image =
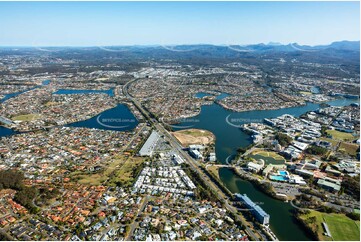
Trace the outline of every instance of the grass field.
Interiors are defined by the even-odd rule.
[[[93,174],[89,175],[88,174],[84,175],[80,175],[76,177],[80,180],[77,181],[81,184],[88,185],[92,185],[96,186],[101,185],[106,181],[106,177],[105,177],[101,174]]]
[[[266,165],[271,164],[283,164],[285,163],[285,159],[283,157],[276,153],[263,150],[257,150],[253,152],[249,156],[250,158],[257,159],[262,159],[264,160]]]
[[[126,158],[122,156],[117,156],[119,157],[115,157],[115,159],[108,163],[106,170],[104,172],[104,176],[108,176],[118,168],[119,168],[121,164],[123,164],[126,160],[128,158]]]
[[[207,169],[213,174],[220,180],[219,173],[219,167],[215,166],[209,166]]]
[[[121,156],[118,156],[113,160],[105,165],[105,169],[102,172],[94,174],[85,174],[81,172],[76,172],[72,173],[72,176],[77,179],[80,184],[93,185],[100,185],[104,183],[112,173],[113,172],[117,169],[125,162],[125,158]]]
[[[133,182],[135,178],[133,173],[133,169],[135,169],[141,165],[144,161],[144,158],[136,157],[130,157],[130,158],[126,160],[124,164],[123,163],[117,172],[114,176],[111,182],[115,182],[119,181],[123,183],[123,184],[127,184],[129,185]]]
[[[339,149],[337,150],[342,151],[343,151],[348,154],[354,156],[356,155],[357,151],[359,146],[356,144],[349,143],[343,142],[340,145]]]
[[[40,118],[42,116],[39,114],[28,114],[26,115],[22,115],[16,116],[11,119],[14,121],[32,121]]]
[[[303,91],[298,92],[301,94],[308,95],[312,95],[312,93],[311,92]]]
[[[333,213],[329,214],[316,211],[312,211],[306,215],[302,215],[301,218],[305,220],[311,217],[316,217],[316,222],[307,225],[313,228],[313,230],[317,229],[317,233],[320,240],[324,240],[347,241],[359,241],[360,235],[359,229],[360,221],[355,221],[349,218],[343,214],[337,214]],[[326,222],[327,226],[328,226],[332,236],[331,238],[322,234],[325,232],[321,222]]]
[[[359,220],[358,222],[352,220],[344,215],[336,214],[326,214],[322,216],[330,229],[333,240],[340,241],[359,241],[360,237],[360,235],[359,228],[360,224]]]
[[[48,102],[44,105],[47,107],[54,106],[54,105],[58,105],[60,103],[56,102]]]
[[[323,140],[331,143],[333,147],[336,147],[337,146],[339,141],[332,139],[323,137],[319,139],[322,140]]]
[[[327,134],[331,135],[334,139],[342,141],[350,141],[355,139],[354,136],[350,133],[342,132],[335,130],[326,130]]]

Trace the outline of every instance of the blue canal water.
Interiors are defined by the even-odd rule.
[[[250,111],[242,112],[235,112],[225,109],[217,104],[202,106],[200,114],[194,117],[182,120],[182,122],[178,124],[179,127],[189,127],[209,130],[216,135],[216,151],[217,159],[223,163],[231,156],[236,156],[238,147],[246,147],[251,144],[252,140],[250,136],[239,128],[242,124],[254,122],[264,122],[264,118],[274,118],[286,114],[290,114],[297,117],[309,111],[313,111],[320,108],[320,104],[308,103],[306,105],[302,106],[273,110]],[[355,103],[359,103],[359,99],[339,99],[326,103],[335,106],[346,106]],[[177,128],[177,124],[173,126],[175,130],[180,130],[185,128]],[[223,94],[226,96],[229,94]]]
[[[315,86],[311,88],[311,92],[314,94],[319,94],[320,92],[320,88],[317,86]]]
[[[2,126],[0,126],[0,138],[3,137],[12,135],[16,132],[11,129],[6,128]]]
[[[73,123],[66,126],[75,127],[81,127],[101,129],[108,130],[122,131],[126,131],[134,129],[138,124],[138,120],[134,116],[127,106],[123,104],[118,104],[116,107],[105,111],[96,116],[86,120]]]
[[[22,91],[9,94],[6,94],[4,98],[0,100],[0,104],[5,101],[11,98],[26,92],[40,87],[41,85],[28,89],[23,91]],[[16,133],[16,132],[10,129],[6,128],[2,126],[0,126],[0,138],[6,136],[12,135]],[[52,80],[44,80],[42,83],[42,85],[49,85],[51,81]]]
[[[26,92],[32,90],[33,90],[42,86],[45,86],[50,84],[51,80],[44,80],[42,83],[42,85],[39,85],[29,89],[23,91],[7,94],[6,94],[4,98],[0,100],[0,104],[1,103],[11,98]]]
[[[308,102],[305,106],[294,107],[275,110],[250,111],[244,112],[234,112],[227,110],[216,104],[202,106],[200,114],[185,120],[179,124],[179,126],[203,129],[211,131],[216,137],[216,155],[218,160],[223,163],[235,156],[239,147],[247,147],[252,141],[250,136],[242,131],[239,126],[245,123],[256,122],[264,122],[264,118],[274,118],[284,114],[290,114],[297,117],[309,111],[317,110],[321,105]],[[312,238],[297,222],[292,215],[293,208],[290,204],[272,198],[260,191],[251,183],[238,177],[233,171],[225,168],[220,168],[219,174],[222,181],[229,190],[234,193],[246,193],[251,199],[262,207],[266,212],[270,214],[270,226],[272,230],[280,240],[288,240],[293,241],[306,240],[312,240]],[[334,106],[345,106],[354,103],[359,103],[359,99],[338,99],[327,103]],[[184,128],[177,129],[174,124],[174,130],[180,130]]]
[[[212,96],[212,94],[207,93],[203,92],[199,92],[195,94],[195,97],[200,98]],[[226,93],[221,93],[220,95],[216,96],[216,100],[220,100],[226,97],[230,96],[230,94]]]
[[[195,97],[200,98],[206,97],[209,96],[213,96],[211,94],[203,92],[199,92],[195,94]]]
[[[53,93],[54,94],[84,94],[99,93],[103,93],[107,94],[112,97],[113,95],[114,97],[114,89],[102,90],[88,90],[70,89],[60,89]]]
[[[319,109],[320,104],[307,103],[307,105],[303,106],[274,110],[239,112],[234,112],[227,110],[216,104],[202,106],[201,113],[194,117],[185,120],[178,126],[190,126],[194,128],[205,129],[214,133],[216,137],[216,151],[217,159],[223,163],[228,159],[236,154],[237,147],[245,147],[252,143],[249,135],[240,130],[239,125],[252,122],[263,122],[263,118],[273,118],[285,114],[290,114],[297,117],[306,112]],[[295,220],[292,215],[293,208],[290,204],[271,198],[255,187],[250,182],[243,180],[236,175],[229,169],[222,168],[219,172],[222,181],[231,192],[236,193],[246,193],[251,199],[262,207],[271,216],[270,223],[270,227],[280,240],[311,240],[312,238],[300,226]],[[120,104],[118,106],[87,120],[74,123],[69,125],[75,127],[82,127],[121,131],[133,129],[139,123],[130,111],[127,106]],[[358,99],[342,99],[333,101],[327,103],[335,106],[343,106],[355,103],[360,103]],[[0,136],[12,134],[10,130],[0,127]],[[226,97],[228,94],[218,96],[217,99]]]

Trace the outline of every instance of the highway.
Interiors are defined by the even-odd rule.
[[[199,176],[204,182],[212,191],[216,195],[219,200],[223,202],[226,208],[236,216],[239,221],[246,227],[245,230],[249,237],[253,240],[258,241],[258,237],[248,226],[247,228],[247,223],[243,217],[238,214],[237,208],[233,206],[228,203],[228,197],[215,183],[211,181],[207,174],[204,173],[199,165],[193,158],[189,156],[189,154],[185,152],[180,144],[163,126],[154,119],[151,118],[149,113],[142,106],[139,102],[128,93],[128,88],[129,84],[138,80],[137,78],[126,83],[123,87],[123,94],[134,103],[134,104],[143,114],[150,124],[152,124],[159,134],[164,136],[165,140],[167,140],[173,148],[175,148],[179,155],[183,157],[194,171],[196,171]]]

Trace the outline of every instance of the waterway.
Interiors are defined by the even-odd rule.
[[[203,129],[211,131],[216,137],[216,152],[217,158],[221,163],[225,163],[237,154],[238,147],[246,147],[252,143],[251,137],[240,129],[239,126],[246,123],[255,122],[264,122],[264,118],[274,118],[284,114],[290,114],[297,117],[309,111],[317,110],[321,105],[308,102],[305,106],[294,107],[275,110],[250,111],[244,112],[234,112],[225,109],[217,104],[202,106],[200,114],[196,116],[184,120],[179,126]],[[229,169],[223,168],[219,172],[220,178],[231,192],[236,193],[246,193],[251,199],[262,207],[271,216],[270,223],[271,228],[280,240],[309,240],[313,239],[293,220],[292,212],[293,207],[289,204],[272,198],[257,189],[249,182],[240,178]],[[345,106],[354,103],[359,103],[359,99],[338,99],[327,103],[334,106]],[[175,124],[175,129],[179,130],[184,128],[177,129]]]
[[[2,126],[0,126],[0,138],[3,137],[7,136],[12,135],[16,132],[11,129],[6,128]]]
[[[31,90],[33,90],[42,86],[45,86],[50,84],[51,80],[44,80],[41,85],[36,86],[26,90],[13,93],[7,94],[6,94],[4,98],[0,100],[0,104],[1,103],[11,98],[19,95],[23,93],[27,92]]]
[[[138,120],[134,116],[127,106],[123,104],[118,104],[116,107],[105,111],[96,116],[86,120],[77,122],[68,125],[66,126],[79,127],[83,127],[100,129],[109,130],[122,131],[126,131],[134,129],[138,124]],[[83,94],[96,93],[105,93],[110,96],[114,96],[114,89],[104,90],[77,90],[59,89],[55,94],[78,94],[85,93]],[[17,133],[11,129],[0,126],[0,137],[12,135]],[[30,90],[40,87],[39,85],[35,87],[27,90],[6,95],[4,99],[0,100],[0,103],[12,97],[14,97]],[[50,80],[45,80],[41,85],[46,85],[50,84]]]
[[[211,94],[203,92],[199,92],[195,94],[195,97],[200,98],[211,96],[213,96]]]
[[[19,95],[28,91],[33,90],[42,86],[45,86],[50,84],[51,80],[44,80],[41,85],[36,86],[32,88],[23,91],[7,94],[6,94],[4,98],[0,100],[0,103],[2,103],[7,100],[11,98]],[[0,138],[6,136],[12,135],[16,133],[16,132],[11,129],[6,128],[0,125]]]
[[[311,88],[311,92],[314,94],[319,94],[320,92],[320,88],[318,86],[314,86]]]
[[[107,94],[112,97],[113,95],[114,97],[114,89],[102,90],[88,90],[70,89],[60,89],[53,93],[54,94],[86,94],[99,93],[103,93]]]
[[[218,104],[206,105],[202,106],[200,114],[194,117],[182,120],[182,122],[177,125],[172,126],[176,130],[184,129],[183,127],[187,127],[205,129],[213,132],[216,137],[216,151],[217,159],[223,163],[231,156],[237,155],[237,150],[240,146],[244,148],[251,144],[252,140],[250,136],[239,128],[242,124],[254,122],[264,122],[264,118],[274,118],[286,114],[290,114],[297,117],[309,111],[313,111],[320,108],[320,104],[308,103],[306,105],[302,106],[272,110],[251,111],[241,112],[235,112],[225,109]],[[331,101],[326,103],[335,106],[346,106],[355,103],[359,103],[359,99],[340,99]],[[229,94],[222,94],[222,97],[218,96],[219,98],[223,98]],[[181,128],[177,128],[178,125]]]
[[[207,93],[203,92],[199,92],[195,94],[195,97],[198,98],[209,97],[214,95]],[[222,93],[218,95],[217,95],[215,100],[220,100],[226,97],[230,96],[230,94],[226,93]]]
[[[232,193],[236,193],[247,194],[250,199],[264,209],[270,216],[270,226],[273,232],[275,233],[279,240],[296,241],[307,241],[312,240],[312,237],[304,231],[293,217],[292,214],[293,207],[288,203],[278,200],[272,198],[268,196],[261,191],[256,188],[253,184],[240,178],[229,169],[220,169],[220,176],[222,180],[227,187]]]
[[[134,129],[138,124],[138,120],[134,116],[127,106],[123,104],[119,104],[114,108],[110,109],[103,112],[98,115],[86,120],[77,122],[67,125],[73,127],[82,127],[99,129],[119,131],[126,131]]]
[[[252,141],[249,135],[240,130],[239,125],[252,122],[263,122],[263,118],[273,118],[285,114],[290,114],[297,117],[306,112],[319,109],[320,104],[309,103],[303,106],[273,110],[238,112],[234,112],[227,110],[216,104],[202,106],[200,115],[185,120],[178,126],[190,126],[193,128],[205,129],[214,133],[216,137],[216,151],[217,159],[224,164],[228,158],[234,156],[237,152],[237,148],[242,147],[247,147]],[[241,179],[230,170],[223,168],[219,172],[221,179],[231,192],[245,193],[255,202],[259,204],[265,211],[271,215],[270,224],[271,228],[280,240],[309,240],[311,239],[299,225],[294,220],[292,216],[292,208],[290,204],[272,198],[258,190],[249,182]],[[107,110],[96,116],[87,120],[67,125],[74,127],[82,127],[121,131],[130,130],[136,127],[138,122],[127,106],[120,103],[117,107]],[[328,104],[336,106],[344,106],[353,103],[359,103],[358,99],[341,99],[328,102]],[[0,127],[0,137],[6,135],[10,135],[12,131],[6,128]],[[224,93],[215,98],[219,100],[229,95]]]

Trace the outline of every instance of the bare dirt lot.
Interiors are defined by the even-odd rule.
[[[186,129],[188,130],[184,130],[173,132],[172,133],[176,138],[182,145],[184,147],[186,147],[192,144],[200,144],[207,145],[211,144],[215,142],[215,136],[210,131],[197,129]]]

